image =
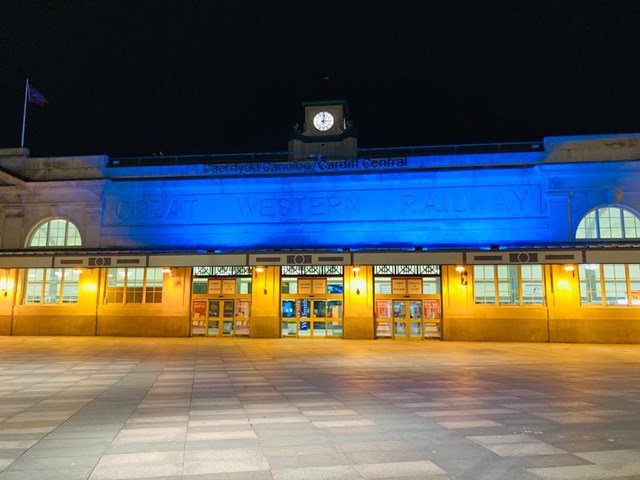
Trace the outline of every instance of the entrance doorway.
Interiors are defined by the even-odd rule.
[[[303,298],[301,299],[286,299],[282,301],[282,336],[289,336],[321,338],[338,338],[342,337],[342,299],[319,299]]]
[[[441,339],[441,316],[440,277],[435,275],[419,277],[398,277],[376,276],[374,280],[375,286],[375,330],[376,338],[383,339],[408,340]]]
[[[193,293],[191,315],[191,336],[219,337],[248,336],[251,305],[251,277],[242,277],[220,278],[193,278]]]
[[[282,279],[281,322],[281,337],[317,338],[341,338],[343,334],[343,277],[316,277],[312,278],[286,277]]]

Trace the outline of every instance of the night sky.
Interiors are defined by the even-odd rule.
[[[311,86],[326,75],[343,88],[362,147],[376,147],[537,141],[546,136],[640,132],[640,0],[574,1],[327,1],[75,0],[0,0],[0,148],[19,147],[26,76],[51,102],[44,108],[29,104],[25,144],[34,156],[100,154],[114,156],[285,151],[291,125],[302,120],[301,100]]]

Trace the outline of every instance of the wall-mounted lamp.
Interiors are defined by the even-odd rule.
[[[354,280],[354,283],[356,287],[356,294],[359,295],[360,295],[360,287],[359,289],[360,284],[358,280],[357,281],[359,270],[360,272],[360,268],[359,266],[355,266],[352,268]]]
[[[8,292],[8,277],[9,271],[7,270],[3,270],[2,278],[0,280],[0,291],[2,292],[3,296],[7,296]]]
[[[563,270],[566,272],[571,272],[572,276],[575,277],[575,265],[571,264],[566,264],[564,265],[563,266]]]
[[[171,267],[163,267],[162,269],[162,273],[165,274],[169,275],[171,277],[175,277],[177,274],[177,268]]]
[[[264,273],[263,286],[263,294],[265,294],[265,296],[268,292],[266,288],[266,271],[264,267],[260,266],[257,266],[253,268],[256,273]]]
[[[465,285],[469,284],[467,279],[468,273],[465,267],[459,265],[455,267],[455,271],[459,273],[460,275],[461,285]]]

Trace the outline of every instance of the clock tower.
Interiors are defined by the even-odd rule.
[[[296,158],[320,157],[325,158],[347,158],[357,156],[358,151],[357,142],[357,133],[350,120],[348,106],[341,89],[326,77],[322,81],[310,89],[301,104],[304,110],[304,122],[302,126],[295,124],[290,135],[288,152],[291,158]]]

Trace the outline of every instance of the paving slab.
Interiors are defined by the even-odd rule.
[[[607,345],[445,342],[414,342],[290,339],[117,338],[103,337],[0,337],[0,480],[45,479],[281,480],[368,479],[458,480],[623,479],[640,478],[640,347],[631,345]]]

